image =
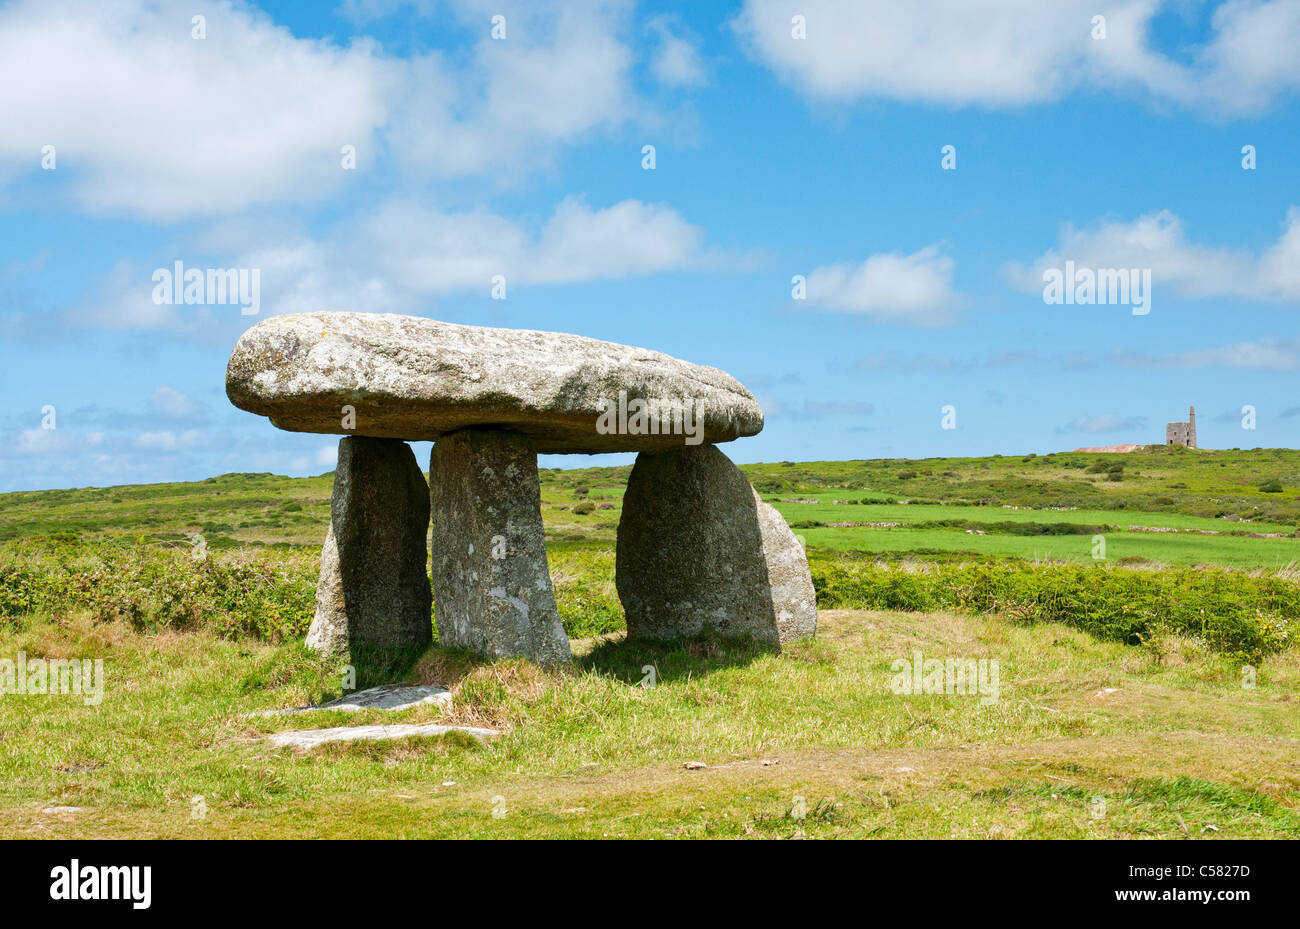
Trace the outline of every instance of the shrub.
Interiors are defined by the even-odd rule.
[[[574,505],[571,511],[575,514],[581,515],[593,512],[595,508],[595,504],[588,500],[582,500]]]
[[[1264,483],[1259,486],[1259,491],[1266,493],[1279,493],[1283,492],[1283,487],[1279,480],[1273,479]]]
[[[19,558],[0,563],[0,616],[15,617],[37,612],[63,613],[84,609],[103,621],[123,619],[142,631],[207,626],[226,636],[249,635],[273,641],[305,634],[313,613],[318,560],[298,555],[272,560],[265,555],[230,560],[192,557],[190,545],[162,548],[148,544],[124,545],[103,542],[83,545],[38,541],[28,547],[37,549],[38,558]]]
[[[929,611],[945,608],[978,613],[1000,613],[1036,621],[1053,621],[1080,628],[1100,637],[1139,645],[1163,630],[1199,639],[1214,650],[1244,661],[1258,661],[1291,645],[1290,618],[1300,613],[1300,584],[1278,577],[1255,577],[1231,571],[1184,568],[1150,571],[1089,565],[1035,565],[999,562],[935,565],[924,571],[909,571],[874,563],[815,557],[810,561],[819,607]]]

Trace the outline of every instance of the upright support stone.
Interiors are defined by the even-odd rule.
[[[815,594],[804,550],[779,513],[760,499],[743,474],[715,445],[702,445],[638,455],[627,484],[617,536],[616,587],[625,611],[629,638],[672,640],[708,631],[724,637],[748,636],[777,646],[816,633]]]
[[[430,494],[433,517],[433,581],[436,594],[436,620],[440,644],[462,648],[487,657],[524,656],[548,665],[570,661],[571,652],[560,620],[549,575],[540,509],[540,491],[535,448],[526,436],[505,430],[472,428],[439,437],[433,448],[430,465]]]
[[[331,504],[331,521],[323,551],[315,615],[306,640],[309,647],[332,652],[352,646],[391,647],[422,647],[432,642],[431,593],[426,569],[429,516],[428,488],[411,448],[401,440],[349,437],[340,440]]]

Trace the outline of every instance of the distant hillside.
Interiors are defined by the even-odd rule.
[[[1036,455],[972,458],[889,459],[749,465],[744,468],[760,492],[782,494],[825,488],[871,490],[897,499],[967,505],[1035,507],[1076,507],[1084,509],[1133,509],[1216,518],[1256,519],[1293,524],[1300,522],[1300,451],[1289,449],[1211,450],[1149,445],[1128,453],[1103,454],[1072,452]]]
[[[829,490],[854,491],[854,499],[987,507],[1069,508],[1175,514],[1231,521],[1248,520],[1294,527],[1300,520],[1300,450],[1268,449],[1214,451],[1148,446],[1127,454],[1060,453],[1047,455],[765,463],[742,466],[759,492],[772,499]],[[64,533],[80,537],[121,536],[180,541],[201,531],[213,546],[256,543],[319,546],[327,520],[332,473],[304,479],[263,474],[228,474],[196,482],[0,494],[0,540]],[[541,471],[544,511],[549,531],[555,538],[577,541],[613,538],[629,466]]]

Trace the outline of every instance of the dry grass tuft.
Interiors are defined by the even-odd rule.
[[[507,731],[520,722],[527,706],[540,700],[552,683],[552,676],[560,672],[549,672],[523,659],[511,659],[477,667],[458,677],[454,684],[443,683],[453,693],[453,702],[441,718],[451,724],[481,726]]]

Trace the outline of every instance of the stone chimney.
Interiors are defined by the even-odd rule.
[[[1193,448],[1197,448],[1196,422],[1194,406],[1189,406],[1189,440],[1188,447]]]

